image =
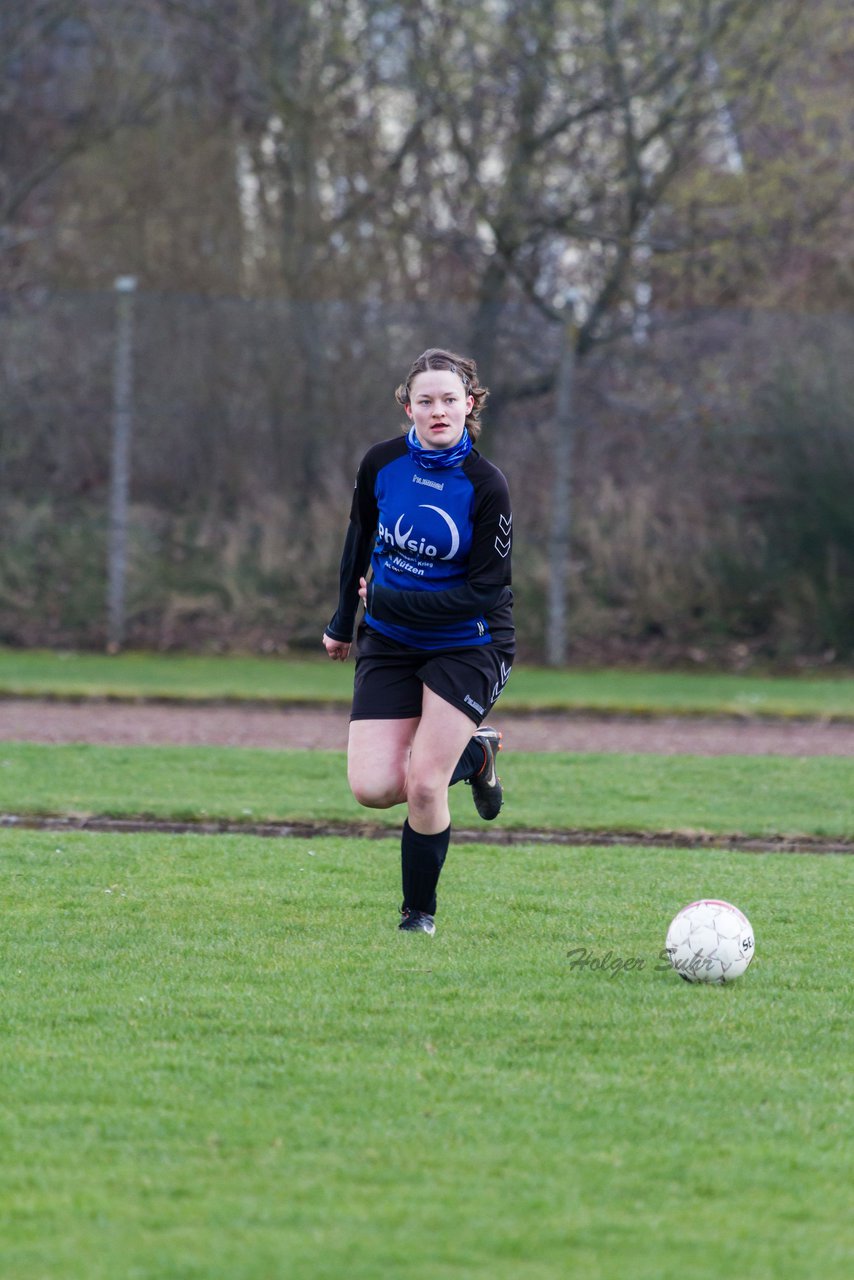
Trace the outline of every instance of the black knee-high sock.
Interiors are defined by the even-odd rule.
[[[463,752],[452,774],[449,785],[453,785],[462,780],[469,779],[481,771],[486,761],[486,756],[484,747],[476,738],[472,737]]]
[[[404,824],[401,842],[401,856],[403,899],[403,907],[433,915],[436,911],[436,888],[448,849],[451,829],[450,825],[444,831],[434,834],[425,834],[412,830],[407,819]]]

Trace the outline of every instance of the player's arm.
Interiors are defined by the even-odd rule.
[[[341,559],[339,573],[339,595],[337,609],[325,631],[325,635],[330,640],[348,646],[353,638],[356,615],[359,604],[359,583],[366,573],[370,562],[378,520],[378,510],[374,490],[375,470],[367,456],[360,466],[352,499],[349,524]]]
[[[498,605],[512,599],[509,587],[477,587],[469,583],[453,588],[435,591],[398,590],[381,587],[372,581],[367,585],[366,610],[376,620],[403,625],[439,625],[461,621],[472,621],[482,617]]]

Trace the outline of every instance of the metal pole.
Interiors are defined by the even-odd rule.
[[[552,491],[547,614],[546,655],[548,666],[560,667],[566,664],[568,648],[567,607],[571,537],[571,512],[574,388],[576,349],[578,335],[575,308],[575,298],[572,293],[566,300],[562,344],[556,379],[552,463]]]
[[[133,396],[133,307],[137,281],[132,275],[116,278],[116,340],[113,371],[113,421],[108,535],[107,652],[117,653],[124,642],[128,515]]]

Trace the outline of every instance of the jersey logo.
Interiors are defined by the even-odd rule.
[[[512,515],[506,517],[499,514],[499,532],[496,536],[495,541],[495,549],[502,558],[506,558],[510,551],[511,547],[511,537]]]
[[[412,539],[414,524],[410,522],[410,527],[404,531],[402,526],[406,517],[404,512],[398,517],[393,530],[388,529],[380,522],[378,528],[379,537],[385,543],[402,551],[444,560],[451,560],[458,551],[460,544],[460,535],[458,527],[450,515],[440,507],[430,504],[419,504],[420,509],[432,511],[441,517],[450,535],[450,547],[446,554],[440,555],[438,546],[431,543],[424,537]]]
[[[455,523],[447,512],[436,506],[429,504],[419,504],[425,509],[434,511],[445,520],[451,535],[451,548],[447,555],[441,557],[442,560],[451,560],[460,546],[460,537],[458,529]]]

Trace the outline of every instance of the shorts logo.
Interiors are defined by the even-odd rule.
[[[485,709],[466,693],[463,700],[466,704],[470,706],[481,715],[485,715]]]
[[[508,668],[502,659],[501,666],[501,676],[500,681],[496,681],[492,693],[492,703],[496,702],[507,681],[512,670],[512,664]]]
[[[495,549],[502,558],[506,558],[510,551],[511,547],[511,537],[512,515],[506,517],[499,515],[499,532],[496,536],[495,541]]]

